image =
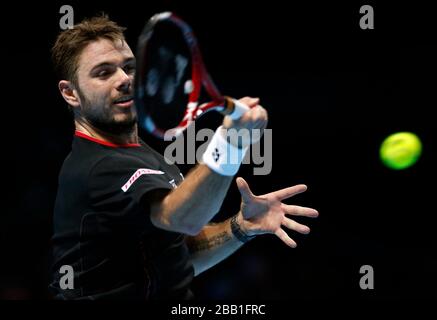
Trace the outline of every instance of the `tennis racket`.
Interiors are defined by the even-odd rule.
[[[138,40],[137,49],[137,67],[135,79],[135,101],[140,126],[155,136],[164,139],[176,137],[183,133],[188,126],[199,117],[208,112],[214,110],[229,116],[234,120],[238,119],[250,108],[234,99],[221,94],[212,80],[204,65],[197,41],[189,25],[171,12],[162,12],[154,15],[146,24]]]

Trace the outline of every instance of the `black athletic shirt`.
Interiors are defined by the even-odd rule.
[[[184,179],[176,166],[167,164],[162,156],[141,141],[140,144],[116,145],[95,139],[77,131],[72,146],[72,150],[64,162],[59,177],[59,183],[54,212],[54,221],[52,280],[50,287],[55,299],[100,299],[104,298],[119,299],[188,299],[193,297],[189,287],[194,273],[183,234],[170,232],[157,228],[151,223],[147,197],[151,190],[175,188]],[[60,289],[60,279],[64,274],[59,272],[62,265],[70,265],[74,271],[74,289]]]

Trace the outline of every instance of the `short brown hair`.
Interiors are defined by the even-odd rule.
[[[67,80],[77,84],[77,77],[76,73],[78,66],[79,57],[82,51],[88,44],[101,38],[107,39],[113,41],[120,40],[124,41],[124,28],[120,26],[115,22],[110,20],[107,15],[103,14],[102,15],[87,19],[77,24],[71,29],[67,29],[59,34],[52,48],[52,58],[56,74],[57,74],[58,78]]]

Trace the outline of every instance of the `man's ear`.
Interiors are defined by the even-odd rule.
[[[61,94],[67,103],[73,107],[79,107],[80,105],[80,99],[74,86],[70,81],[65,80],[61,80],[58,85]]]

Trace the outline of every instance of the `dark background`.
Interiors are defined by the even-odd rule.
[[[0,299],[50,299],[47,289],[51,221],[59,169],[70,148],[73,130],[72,118],[58,91],[50,60],[50,48],[59,30],[60,6],[68,3],[74,7],[75,22],[103,11],[120,24],[127,27],[127,40],[135,49],[136,39],[146,20],[157,11],[173,10],[192,26],[198,38],[206,64],[217,85],[228,95],[239,97],[247,95],[260,97],[262,105],[268,110],[273,137],[273,168],[269,176],[253,176],[251,165],[243,165],[240,173],[250,184],[254,193],[261,194],[299,183],[307,183],[309,190],[288,202],[318,209],[321,215],[317,220],[298,219],[311,227],[312,232],[306,236],[291,234],[298,244],[298,249],[290,249],[273,236],[260,236],[224,262],[196,278],[192,288],[201,299],[310,299],[317,298],[388,299],[437,297],[435,214],[435,189],[436,138],[435,130],[436,50],[432,9],[419,3],[381,5],[366,1],[349,3],[307,3],[206,1],[200,2],[158,1],[154,3],[125,0],[119,3],[74,1],[24,4],[20,2],[4,11],[3,104],[4,176],[6,195],[0,219]],[[413,131],[420,137],[424,147],[422,156],[414,167],[401,171],[393,171],[383,166],[378,157],[379,146],[387,135],[398,131]],[[240,199],[237,189],[233,184],[217,221],[237,213]],[[371,3],[375,11],[375,30],[359,29],[359,7]],[[360,290],[361,265],[372,265],[375,273],[375,290]],[[199,126],[216,127],[220,122],[220,116],[212,114],[199,121]],[[142,139],[163,152],[165,144],[143,133]],[[185,173],[190,166],[180,166]]]

